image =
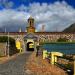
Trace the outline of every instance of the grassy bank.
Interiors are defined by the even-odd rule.
[[[45,43],[40,43],[40,45],[45,44],[75,44],[75,42],[43,42]]]

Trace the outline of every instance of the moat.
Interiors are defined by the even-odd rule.
[[[47,43],[49,44],[44,44],[41,46],[49,52],[56,51],[56,52],[60,52],[66,54],[75,54],[75,43]]]

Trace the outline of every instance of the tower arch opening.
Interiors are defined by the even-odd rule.
[[[32,42],[27,42],[27,51],[34,51],[34,43]]]

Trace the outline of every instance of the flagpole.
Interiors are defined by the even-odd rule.
[[[9,31],[8,33],[8,58],[9,56]]]
[[[6,32],[6,27],[5,29],[5,34]]]

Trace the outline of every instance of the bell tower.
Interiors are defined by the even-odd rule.
[[[27,33],[34,33],[35,31],[34,22],[34,18],[30,17],[29,16],[28,22]]]

